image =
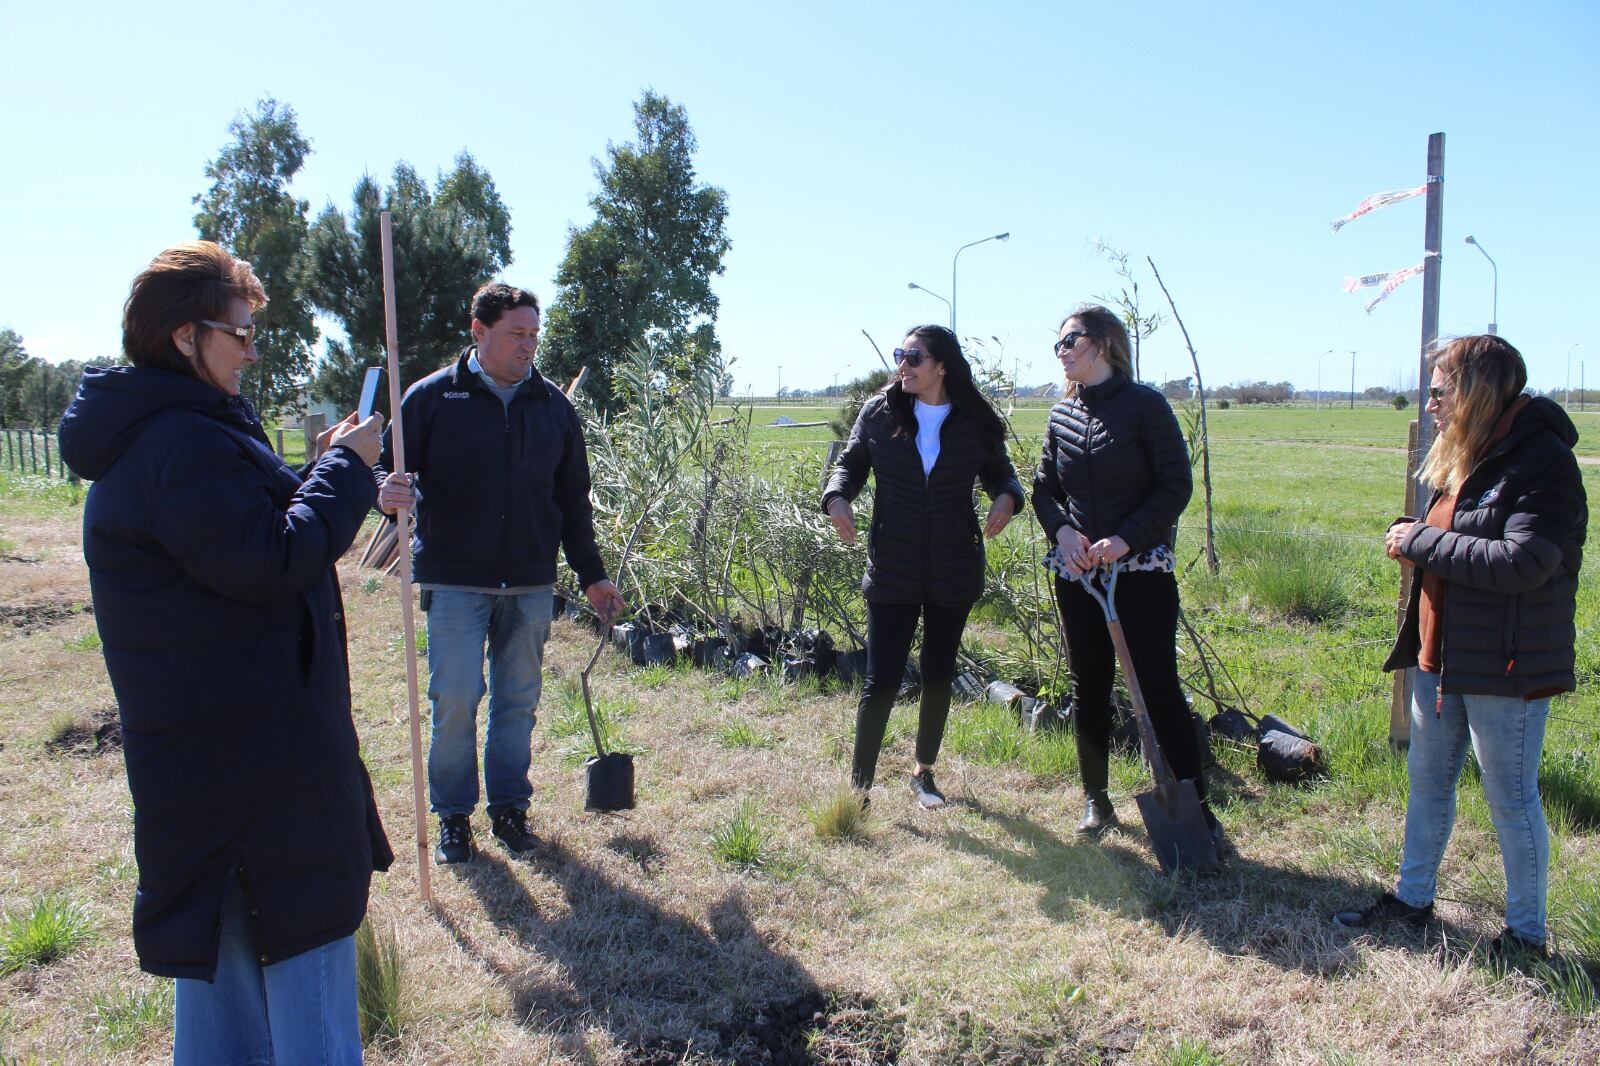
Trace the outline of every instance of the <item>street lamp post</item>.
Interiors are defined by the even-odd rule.
[[[1321,392],[1320,381],[1320,364],[1323,358],[1332,353],[1332,349],[1330,349],[1318,356],[1317,365],[1317,386],[1315,408],[1320,409]]]
[[[1565,401],[1565,405],[1569,410],[1571,406],[1570,371],[1572,354],[1581,342],[1574,342],[1569,351],[1567,358],[1565,391],[1566,395]]]
[[[1353,411],[1355,394],[1355,361],[1356,351],[1350,351],[1351,361],[1350,393],[1349,408]]]
[[[950,301],[950,326],[952,333],[956,333],[957,327],[956,304],[957,298],[957,267],[960,253],[968,248],[994,240],[1005,241],[1009,239],[1009,232],[1004,232],[966,244],[957,249],[952,261],[952,295]]]
[[[1491,320],[1488,326],[1488,333],[1494,336],[1497,332],[1497,325],[1498,315],[1497,310],[1498,276],[1497,267],[1494,261],[1483,247],[1472,235],[1467,235],[1466,243],[1473,245],[1489,260],[1493,273],[1492,304],[1492,313]]]
[[[951,301],[931,290],[925,288],[914,282],[909,282],[907,288],[922,291],[946,304],[950,314],[950,320],[952,324],[952,333],[954,329],[954,309]]]
[[[781,398],[782,392],[782,380],[781,376],[782,372],[782,365],[778,364],[776,368],[777,370],[777,396]]]

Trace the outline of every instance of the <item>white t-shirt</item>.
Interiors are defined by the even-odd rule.
[[[918,426],[917,439],[917,447],[922,460],[925,477],[929,475],[937,460],[940,449],[940,433],[943,423],[952,408],[949,403],[937,406],[929,405],[917,400],[915,406],[915,412]]]

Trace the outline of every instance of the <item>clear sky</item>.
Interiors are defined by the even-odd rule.
[[[1118,283],[1090,246],[1095,237],[1156,260],[1190,328],[1208,384],[1263,379],[1344,387],[1354,349],[1358,387],[1414,382],[1420,336],[1421,279],[1412,280],[1368,316],[1369,291],[1342,293],[1345,277],[1410,266],[1422,259],[1423,199],[1388,207],[1333,234],[1328,225],[1369,194],[1423,183],[1429,133],[1447,133],[1441,332],[1481,332],[1491,318],[1491,266],[1463,237],[1474,233],[1500,266],[1499,330],[1525,352],[1536,387],[1558,387],[1600,356],[1580,310],[1597,289],[1600,3],[1562,2],[1120,3],[523,3],[477,19],[441,3],[51,4],[9,0],[0,9],[7,61],[0,65],[0,323],[20,331],[30,353],[56,359],[117,353],[120,308],[129,280],[162,247],[193,235],[191,202],[235,115],[269,93],[293,107],[315,151],[293,188],[318,211],[331,202],[344,209],[363,171],[385,178],[400,158],[431,176],[467,148],[491,174],[512,213],[514,262],[505,277],[549,297],[569,226],[588,222],[594,157],[631,135],[632,103],[647,86],[684,105],[700,143],[699,176],[728,191],[730,237],[719,327],[739,391],[822,386],[878,365],[862,329],[890,349],[912,323],[946,320],[946,305],[906,286],[913,280],[948,298],[956,247],[1005,230],[1013,236],[962,253],[958,297],[960,332],[999,338],[1028,385],[1058,376],[1048,348],[1063,312]],[[1181,335],[1170,324],[1145,348],[1145,378],[1187,374]],[[1145,273],[1148,307],[1161,298]]]

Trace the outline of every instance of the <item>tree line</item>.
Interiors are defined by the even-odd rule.
[[[204,169],[211,186],[193,197],[197,233],[251,262],[267,293],[269,304],[256,318],[258,361],[247,370],[241,389],[266,417],[297,407],[307,396],[353,408],[364,367],[383,362],[385,341],[379,214],[392,212],[400,371],[406,385],[452,361],[467,341],[471,294],[512,266],[512,217],[487,170],[465,149],[430,183],[408,161],[397,161],[386,184],[365,173],[355,183],[347,211],[330,204],[312,219],[309,202],[294,196],[290,187],[313,150],[291,107],[269,96],[229,123],[230,140]],[[553,301],[546,295],[540,363],[547,375],[566,381],[587,366],[585,393],[602,410],[621,403],[613,370],[626,351],[647,341],[671,353],[666,373],[687,379],[701,367],[722,367],[722,348],[715,329],[719,301],[710,286],[728,250],[726,192],[698,180],[693,157],[698,145],[683,107],[649,90],[634,106],[635,140],[607,148],[593,163],[599,189],[588,199],[595,216],[586,226],[570,226]],[[51,425],[73,394],[84,363],[49,364],[26,357],[21,338],[8,329],[3,356],[4,418]],[[337,322],[345,337],[322,338],[317,316]],[[538,279],[507,277],[537,291]]]

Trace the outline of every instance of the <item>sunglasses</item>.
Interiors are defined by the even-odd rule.
[[[923,361],[932,357],[920,350],[915,348],[904,349],[896,348],[892,352],[896,365],[904,365],[914,368],[920,366]]]
[[[240,340],[246,348],[253,346],[256,327],[254,322],[247,326],[238,326],[233,324],[209,320],[201,320],[200,324],[219,331],[233,335]]]
[[[1427,388],[1427,394],[1430,401],[1437,402],[1449,395],[1450,390],[1444,387],[1429,385]]]
[[[1055,352],[1058,357],[1074,349],[1080,340],[1085,337],[1098,338],[1098,335],[1085,331],[1078,331],[1074,330],[1067,333],[1058,340],[1053,347]]]

